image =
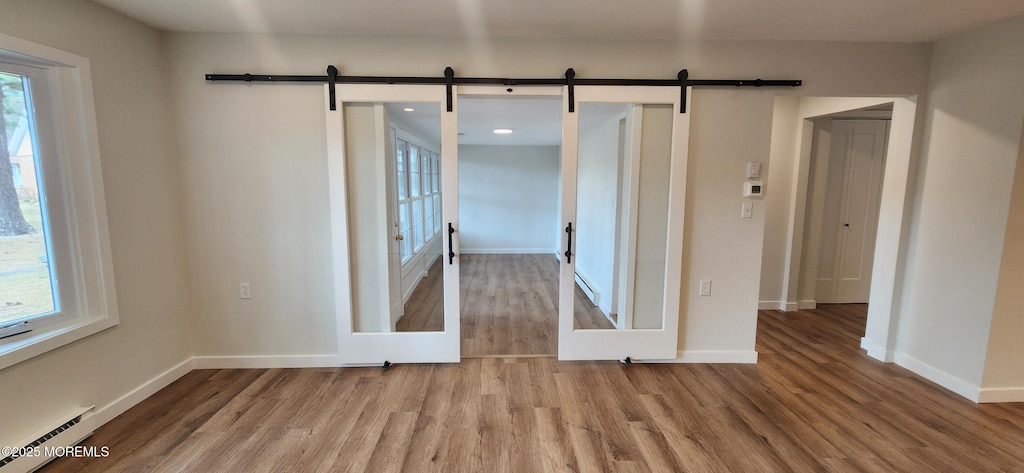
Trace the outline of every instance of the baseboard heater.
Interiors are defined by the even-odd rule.
[[[593,289],[587,278],[586,278],[576,271],[575,276],[575,281],[581,285],[581,288],[595,306],[599,305],[600,298],[600,294]]]
[[[58,420],[59,424],[31,437],[28,441],[13,445],[6,445],[5,454],[9,450],[15,450],[0,460],[0,473],[28,473],[36,470],[59,456],[67,454],[67,448],[75,446],[94,432],[95,428],[95,420],[84,415],[94,408],[90,407],[76,410]]]

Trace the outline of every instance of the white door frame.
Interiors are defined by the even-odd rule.
[[[580,102],[626,103],[635,104],[673,104],[673,116],[666,256],[662,329],[574,329],[575,259],[568,263],[565,255],[560,256],[559,320],[558,360],[608,360],[629,358],[635,361],[673,359],[677,357],[685,204],[690,118],[690,113],[680,113],[680,89],[670,87],[610,86],[575,87],[573,107],[578,111]],[[568,113],[569,95],[566,91],[563,95],[562,175],[562,206],[561,225],[564,230],[571,222],[575,227],[577,203],[577,175],[579,120],[578,113]],[[562,232],[562,251],[566,250],[567,234]],[[692,104],[691,89],[687,88],[687,103]],[[569,237],[575,240],[575,228]]]
[[[900,282],[903,273],[908,246],[905,221],[910,218],[910,209],[906,206],[911,180],[912,145],[917,131],[916,118],[918,103],[918,96],[881,96],[877,97],[800,97],[796,141],[797,145],[790,200],[786,263],[783,272],[782,294],[788,310],[795,310],[799,286],[804,223],[807,211],[806,202],[814,118],[846,111],[857,110],[892,103],[893,107],[882,184],[881,204],[879,210],[866,331],[860,345],[871,357],[888,362],[893,361],[897,328],[899,320]]]
[[[444,85],[338,84],[336,88],[336,111],[326,110],[326,134],[330,203],[333,265],[339,365],[377,365],[387,361],[393,363],[460,362],[459,283],[459,262],[457,257],[443,267],[444,293],[444,332],[392,332],[370,333],[353,331],[353,309],[348,200],[346,143],[343,105],[347,102],[371,103],[384,102],[435,102],[441,111],[442,237],[447,237],[448,222],[458,230],[457,115],[457,95],[453,87],[453,112],[445,111],[446,90]],[[452,237],[454,251],[458,253],[457,231]],[[330,103],[328,86],[324,85],[325,102]]]

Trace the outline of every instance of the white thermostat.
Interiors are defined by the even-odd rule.
[[[763,196],[763,189],[764,185],[763,181],[746,181],[744,183],[743,196],[746,197],[758,198]]]

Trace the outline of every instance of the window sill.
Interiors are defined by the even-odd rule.
[[[83,321],[70,322],[68,324],[48,327],[40,331],[35,331],[5,339],[0,341],[0,370],[2,370],[42,354],[72,343],[117,325],[117,321],[111,317],[104,317]]]

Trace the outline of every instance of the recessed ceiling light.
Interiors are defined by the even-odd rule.
[[[498,134],[510,134],[514,131],[511,129],[503,128],[493,129],[493,133]]]
[[[410,107],[406,107],[406,108],[402,109],[407,112],[412,112],[416,109]]]

